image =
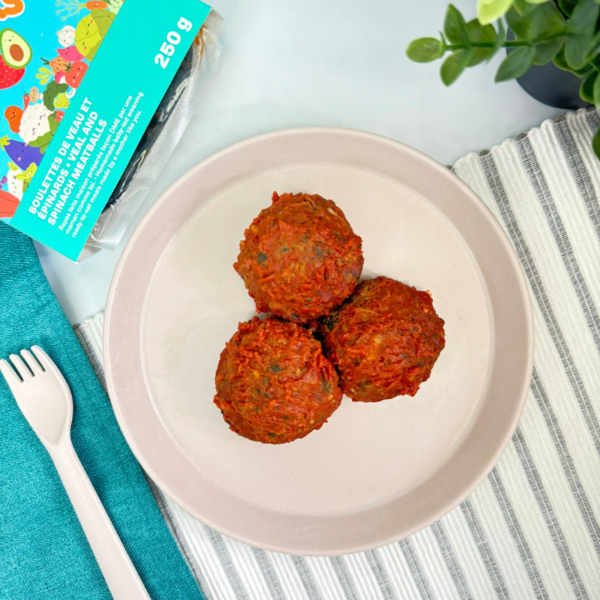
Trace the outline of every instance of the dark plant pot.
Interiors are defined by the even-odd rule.
[[[571,73],[560,69],[552,63],[542,66],[534,66],[524,75],[516,80],[521,87],[532,97],[542,103],[556,108],[567,109],[575,109],[588,107],[592,105],[580,99],[579,90],[582,80]]]
[[[581,84],[581,79],[569,72],[560,69],[551,62],[543,66],[533,66],[521,77],[516,80],[519,84],[531,97],[548,106],[564,109],[577,109],[592,106],[580,98],[579,91]],[[509,29],[507,37],[510,41],[514,39],[514,34]],[[513,49],[507,49],[508,54]]]

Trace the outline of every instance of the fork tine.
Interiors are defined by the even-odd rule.
[[[40,364],[33,356],[28,350],[22,350],[21,355],[31,370],[34,376],[42,374],[44,372]]]
[[[17,355],[11,354],[9,358],[13,364],[14,367],[24,381],[28,379],[32,378],[32,374],[21,358]]]
[[[31,350],[45,371],[56,372],[62,377],[59,370],[54,363],[46,353],[43,349],[36,345],[31,347]]]
[[[0,371],[4,377],[10,389],[13,391],[15,390],[15,386],[22,383],[19,378],[6,360],[0,360]]]

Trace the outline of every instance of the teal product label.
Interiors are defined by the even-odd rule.
[[[154,0],[53,0],[11,0],[11,6],[0,10],[0,19],[6,27],[0,31],[0,177],[0,212],[0,219],[73,260],[77,260],[99,216],[104,209],[167,89],[210,11],[210,7],[197,0],[177,0],[170,2]]]

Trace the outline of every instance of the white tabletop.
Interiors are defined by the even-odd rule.
[[[530,98],[515,82],[494,85],[493,78],[501,57],[467,71],[451,88],[445,88],[439,78],[439,62],[422,66],[411,62],[405,56],[406,45],[415,37],[434,36],[442,26],[447,0],[408,2],[404,0],[328,0],[214,0],[214,6],[226,18],[227,34],[221,66],[198,106],[193,120],[137,216],[136,222],[161,192],[192,166],[220,149],[251,136],[285,128],[308,126],[339,126],[365,130],[397,139],[448,165],[470,151],[484,150],[561,113]],[[74,325],[104,309],[112,275],[126,239],[116,252],[101,252],[78,265],[38,245],[43,267],[63,309]],[[453,0],[468,20],[475,15],[476,0]]]

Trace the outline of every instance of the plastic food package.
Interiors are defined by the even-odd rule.
[[[135,214],[160,173],[167,159],[174,150],[190,120],[205,86],[218,67],[224,34],[224,22],[222,16],[212,9],[190,48],[137,147],[110,199],[96,223],[78,260],[83,260],[101,249],[114,250],[123,238]]]
[[[0,219],[43,244],[76,262],[102,249],[114,250],[123,238],[141,204],[182,135],[199,101],[203,88],[218,66],[224,27],[223,18],[202,0],[181,0],[153,5],[151,11],[143,0],[107,0],[88,2],[77,0],[34,0],[7,8],[5,16],[9,20],[0,35]]]

